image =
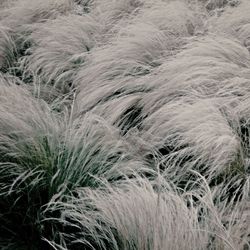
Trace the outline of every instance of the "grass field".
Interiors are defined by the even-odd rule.
[[[22,0],[0,0],[0,250],[207,250],[250,250],[250,0]]]

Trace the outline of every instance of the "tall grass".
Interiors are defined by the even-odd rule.
[[[136,182],[128,181],[121,186],[117,187],[108,186],[100,190],[94,190],[87,188],[78,190],[78,197],[71,199],[66,203],[59,203],[56,205],[64,207],[61,220],[65,222],[65,224],[76,228],[76,235],[64,235],[65,238],[69,237],[71,241],[69,246],[79,246],[89,245],[91,249],[163,249],[167,246],[171,249],[194,249],[197,245],[201,248],[206,245],[206,235],[199,228],[196,208],[188,209],[184,201],[170,189],[162,183],[158,183],[161,186],[159,192],[155,191],[154,186],[147,181],[139,178]],[[185,241],[190,242],[187,246]]]
[[[239,202],[237,208],[233,210],[232,216],[228,217],[228,210],[233,208],[228,204],[226,205],[224,201],[220,201],[220,208],[214,199],[214,195],[203,178],[197,174],[195,183],[197,188],[191,192],[186,192],[181,195],[160,176],[152,183],[144,179],[138,178],[134,181],[128,180],[117,186],[113,187],[108,184],[102,189],[95,190],[88,188],[78,189],[76,198],[68,197],[68,201],[57,201],[49,207],[49,210],[63,210],[62,215],[59,221],[67,227],[71,227],[74,233],[68,234],[62,233],[61,237],[63,249],[72,248],[80,248],[86,246],[90,249],[163,249],[168,248],[173,249],[211,249],[215,248],[230,249],[240,249],[248,246],[247,234],[245,230],[248,227],[247,222],[248,211],[243,211]],[[55,246],[55,241],[49,243]],[[236,226],[239,222],[242,227]]]
[[[35,22],[40,22],[50,18],[54,18],[60,14],[65,13],[71,9],[72,2],[68,0],[59,0],[53,1],[49,0],[43,1],[17,0],[19,1],[10,1],[10,7],[1,9],[1,22],[2,22],[12,28],[15,28],[21,30],[23,25],[31,24]]]
[[[26,52],[27,55],[21,58],[22,71],[23,69],[25,75],[33,75],[38,76],[44,84],[53,84],[56,88],[60,89],[64,92],[68,92],[70,87],[72,84],[72,79],[78,68],[85,63],[88,52],[94,47],[96,42],[95,36],[97,36],[98,30],[98,25],[91,17],[85,16],[79,16],[71,14],[71,15],[60,17],[54,20],[51,20],[41,25],[34,25],[34,30],[28,39],[29,43],[31,43],[31,47]]]
[[[1,71],[5,71],[12,66],[14,59],[15,61],[16,53],[16,47],[14,42],[10,34],[10,30],[7,27],[1,26],[0,29],[1,36],[0,41],[0,67]]]
[[[78,249],[129,250],[182,250],[187,249],[250,250],[250,181],[249,177],[250,169],[250,123],[250,106],[249,1],[193,0],[116,0],[112,1],[88,0],[10,0],[0,2],[0,248],[9,250],[18,249],[47,249],[74,250]]]
[[[196,26],[200,26],[198,17],[196,18],[193,11],[185,3],[177,1],[169,3],[162,2],[158,2],[150,8],[144,6],[135,17],[133,16],[132,21],[127,23],[125,27],[121,27],[115,38],[110,40],[108,44],[94,49],[89,57],[89,63],[80,70],[77,75],[75,81],[75,86],[79,86],[80,93],[77,98],[78,102],[78,110],[83,113],[90,110],[94,107],[94,112],[103,112],[103,106],[107,109],[113,109],[114,103],[123,102],[122,109],[116,109],[116,120],[110,121],[119,124],[127,123],[127,117],[139,116],[140,105],[136,105],[141,96],[149,87],[143,83],[137,83],[137,79],[150,74],[161,65],[163,61],[177,53],[180,48],[186,43],[186,39],[194,34]],[[127,95],[131,93],[137,100],[134,105],[130,102],[131,97]],[[130,114],[130,109],[137,110],[134,114]],[[99,103],[101,111],[98,111]],[[91,72],[97,72],[93,75]],[[116,97],[120,99],[115,101]]]
[[[10,54],[8,50],[12,50],[13,44],[16,49],[15,57],[11,59],[11,63],[7,69],[12,70],[17,66],[16,63],[19,57],[24,56],[25,52],[29,45],[26,41],[27,37],[32,31],[29,25],[36,23],[42,23],[49,19],[55,19],[58,15],[66,13],[73,10],[73,6],[70,0],[43,1],[39,1],[21,0],[17,1],[13,0],[8,2],[9,4],[4,5],[0,10],[0,25],[4,27],[8,32],[7,34],[9,38],[8,45],[8,49],[5,53]],[[22,74],[18,70],[14,70],[13,74]],[[6,38],[6,35],[2,36]]]
[[[118,180],[131,175],[135,172],[142,174],[151,172],[150,168],[145,165],[140,155],[130,151],[130,144],[126,143],[121,137],[100,118],[92,116],[88,116],[79,120],[71,121],[70,117],[66,114],[61,118],[55,113],[42,101],[35,100],[23,87],[8,84],[3,81],[1,87],[0,104],[1,121],[0,125],[1,131],[0,135],[1,167],[0,187],[1,207],[1,235],[13,240],[16,236],[22,243],[31,247],[34,242],[29,242],[29,237],[38,244],[42,244],[41,239],[36,238],[40,235],[46,235],[49,231],[43,223],[42,211],[44,206],[55,196],[63,197],[63,195],[71,193],[78,187],[94,187],[102,184],[96,178],[103,178],[110,182]]]

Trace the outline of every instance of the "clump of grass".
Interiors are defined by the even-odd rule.
[[[77,198],[68,197],[68,202],[57,202],[53,209],[59,208],[62,212],[61,220],[68,226],[76,230],[72,235],[62,235],[68,248],[87,247],[91,249],[163,249],[167,246],[173,249],[204,249],[206,242],[206,236],[201,230],[200,232],[195,208],[188,209],[184,201],[167,186],[160,182],[161,189],[158,193],[149,181],[140,178],[135,181],[126,181],[122,184],[118,186],[114,186],[106,185],[105,189],[94,190],[87,188],[77,190]],[[185,241],[189,242],[188,246]]]
[[[0,111],[1,120],[0,125],[1,130],[0,137],[0,150],[1,154],[0,159],[1,173],[0,182],[1,212],[0,210],[1,232],[1,236],[7,241],[28,247],[42,245],[39,233],[41,229],[41,224],[39,224],[39,212],[43,203],[47,201],[48,197],[46,176],[50,173],[49,165],[51,162],[51,153],[48,144],[46,144],[46,138],[53,135],[53,138],[57,137],[59,125],[53,116],[46,105],[41,105],[29,95],[30,94],[21,87],[13,84],[7,86],[1,84],[0,97],[1,106]],[[51,139],[51,143],[56,142]],[[33,241],[29,241],[30,236]]]
[[[190,43],[183,52],[179,53],[173,61],[168,61],[161,65],[152,77],[145,79],[147,84],[152,90],[144,95],[141,104],[143,108],[143,113],[149,117],[162,108],[169,109],[168,105],[182,105],[183,102],[191,104],[202,99],[214,99],[219,100],[219,109],[224,110],[233,108],[237,109],[237,106],[243,99],[248,97],[249,89],[247,84],[248,78],[247,69],[249,65],[250,59],[248,51],[236,41],[224,38],[214,37],[201,38],[196,42]],[[171,116],[171,110],[166,118],[168,120]],[[153,120],[146,126],[148,128],[153,122]],[[182,67],[182,72],[177,71]],[[165,119],[163,115],[162,117],[163,121]],[[225,100],[224,105],[222,100]],[[155,128],[158,125],[154,124]],[[162,122],[158,119],[160,123]],[[145,124],[147,123],[145,119]]]
[[[133,1],[129,0],[122,1],[122,0],[113,1],[109,2],[105,2],[98,0],[89,0],[91,1],[87,1],[87,5],[89,10],[92,15],[98,18],[103,25],[103,32],[107,34],[104,35],[109,35],[109,32],[113,30],[117,24],[118,24],[125,19],[130,18],[137,14],[137,13],[144,5],[148,0],[144,1],[138,0]],[[86,4],[86,1],[83,1],[83,7],[85,3]]]
[[[159,148],[165,147],[165,145],[172,149],[166,157],[168,157],[170,162],[176,164],[173,170],[181,172],[175,176],[179,178],[182,173],[184,174],[184,168],[197,169],[205,167],[212,175],[215,173],[220,173],[227,164],[233,161],[241,149],[240,140],[236,132],[229,126],[227,119],[216,106],[211,104],[216,100],[211,100],[209,101],[198,101],[192,104],[185,104],[183,101],[175,104],[169,104],[162,107],[145,121],[145,126],[152,124],[148,131],[149,133],[153,135],[155,145]],[[160,121],[155,118],[160,117],[164,114],[168,114],[168,117]]]
[[[247,104],[249,100],[249,91],[247,70],[249,63],[249,53],[239,42],[223,38],[221,39],[208,37],[189,44],[185,50],[177,55],[175,60],[167,62],[161,66],[147,80],[152,89],[144,95],[139,104],[142,108],[141,113],[144,118],[140,127],[142,137],[156,147],[163,156],[163,162],[168,161],[167,165],[161,167],[166,169],[166,176],[170,176],[179,183],[188,178],[186,170],[195,169],[204,175],[209,183],[214,183],[215,178],[219,183],[222,175],[228,176],[223,181],[227,182],[235,175],[239,177],[246,174],[244,161],[249,156],[248,147],[244,138],[248,132],[248,126]],[[238,162],[240,167],[235,171],[230,166],[234,165],[234,162]],[[231,175],[225,174],[228,169]],[[182,72],[177,71],[182,67]],[[179,177],[183,174],[183,178]]]
[[[215,32],[220,34],[224,34],[226,36],[232,36],[237,39],[239,39],[242,43],[244,45],[248,48],[249,42],[249,31],[248,24],[250,23],[249,14],[248,16],[250,6],[248,1],[242,0],[243,1],[238,1],[237,8],[226,8],[224,14],[218,17],[214,17],[213,19],[209,21],[209,29],[211,32]],[[234,1],[230,1],[228,2],[232,2]]]
[[[0,10],[0,25],[4,27],[8,32],[8,37],[10,37],[8,43],[8,49],[5,53],[9,54],[9,50],[13,51],[13,46],[15,50],[15,57],[12,56],[12,63],[8,69],[13,74],[20,76],[22,74],[19,70],[15,69],[18,58],[24,55],[26,50],[29,46],[26,40],[28,35],[32,32],[31,28],[28,26],[34,23],[42,23],[49,19],[54,19],[59,15],[64,14],[72,10],[72,2],[69,0],[62,0],[50,1],[52,0],[42,1],[19,0],[17,1],[10,1],[8,6],[6,6]]]
[[[219,248],[226,249],[249,249],[249,237],[247,221],[248,213],[249,209],[248,194],[249,179],[245,181],[244,185],[239,184],[242,180],[237,176],[233,179],[227,181],[220,184],[215,187],[211,187],[203,176],[194,171],[192,171],[196,178],[195,181],[189,180],[187,184],[192,186],[192,190],[185,193],[184,196],[192,197],[195,202],[194,205],[198,210],[199,224],[208,235],[208,244],[205,249],[215,249]],[[228,196],[228,194],[234,185],[234,192],[232,192],[233,198]],[[241,194],[240,196],[238,195],[239,189]]]
[[[47,19],[52,19],[56,17],[61,14],[65,13],[70,10],[72,6],[72,2],[69,0],[59,0],[53,1],[49,0],[43,1],[37,0],[39,1],[23,0],[18,0],[16,1],[12,1],[9,7],[1,9],[1,14],[4,18],[0,21],[7,26],[14,29],[21,31],[23,26],[29,24],[36,22],[41,22]]]
[[[0,40],[0,67],[1,71],[5,71],[13,65],[13,63],[16,59],[17,49],[15,44],[8,28],[3,26],[0,26],[0,35],[1,33]]]
[[[182,45],[186,43],[186,38],[194,35],[196,24],[198,27],[198,18],[194,18],[194,13],[190,10],[186,4],[182,2],[175,2],[171,3],[157,2],[155,6],[147,9],[147,4],[139,7],[140,11],[133,17],[131,22],[127,22],[125,27],[116,26],[119,30],[107,45],[99,47],[93,50],[89,57],[89,63],[85,65],[79,72],[75,80],[75,86],[79,86],[80,92],[77,97],[78,112],[82,113],[91,110],[99,114],[105,110],[111,110],[118,101],[117,97],[123,102],[119,104],[119,109],[120,115],[116,112],[116,120],[111,120],[112,123],[120,124],[129,123],[127,118],[135,115],[127,115],[132,109],[137,110],[141,109],[140,105],[136,105],[144,91],[149,91],[147,85],[137,81],[138,79],[148,75],[153,74],[154,70],[162,64],[165,59],[172,56],[178,52]],[[136,99],[133,105],[130,99]],[[96,72],[94,75],[90,72]],[[106,118],[108,116],[103,113]],[[173,11],[174,9],[179,11]]]
[[[150,73],[151,70],[158,65],[157,59],[161,54],[164,37],[157,29],[150,25],[138,25],[132,29],[128,29],[131,36],[125,36],[120,38],[116,44],[103,47],[101,47],[93,51],[89,59],[90,63],[82,68],[79,72],[75,81],[75,85],[80,87],[80,92],[78,96],[78,106],[81,111],[88,110],[90,106],[110,97],[116,92],[125,92],[127,88],[126,89],[127,82],[142,75]],[[140,46],[141,42],[145,37],[147,33],[148,44],[144,39],[145,46]],[[150,39],[149,36],[148,31],[152,29],[156,31]],[[97,72],[94,75],[90,72]],[[104,92],[100,95],[101,92],[99,88]]]
[[[58,200],[50,205],[49,210],[58,210],[62,211],[59,221],[64,224],[65,228],[71,228],[71,234],[61,232],[61,245],[66,249],[82,248],[95,249],[163,249],[166,245],[173,249],[215,249],[219,248],[226,249],[241,249],[248,246],[248,236],[245,230],[247,226],[247,209],[244,214],[240,214],[246,207],[239,201],[235,207],[231,204],[227,204],[222,200],[216,200],[213,192],[209,187],[205,179],[195,172],[197,178],[192,184],[189,180],[189,184],[195,187],[192,191],[185,191],[181,194],[160,176],[153,182],[137,177],[136,180],[126,180],[118,185],[113,185],[107,184],[101,189],[94,190],[89,188],[78,189],[76,197],[69,196],[65,201]],[[232,217],[227,217],[227,211],[233,212]],[[240,227],[238,223],[242,223]],[[50,242],[52,245],[56,243]],[[218,208],[218,201],[220,205]]]
[[[104,178],[111,182],[117,181],[125,176],[133,176],[134,171],[140,174],[153,172],[145,163],[140,155],[133,152],[130,144],[119,138],[119,134],[101,119],[92,115],[72,121],[68,115],[53,114],[49,106],[42,101],[35,100],[22,86],[2,84],[0,92],[0,118],[0,139],[0,163],[1,169],[0,184],[1,210],[0,208],[1,235],[8,242],[16,241],[29,247],[33,245],[39,249],[43,249],[47,246],[42,240],[42,236],[52,240],[58,236],[53,233],[54,228],[53,224],[42,223],[44,219],[43,212],[44,207],[55,195],[62,199],[64,195],[72,193],[79,187],[98,187],[102,183],[96,178]],[[34,242],[30,241],[30,237]]]
[[[85,16],[79,16],[71,14],[66,16],[60,17],[54,20],[50,20],[43,24],[34,25],[32,33],[28,39],[32,46],[26,51],[27,55],[21,58],[21,68],[25,75],[31,75],[36,78],[38,77],[45,84],[54,85],[55,88],[59,89],[63,92],[68,92],[72,83],[73,78],[81,65],[84,65],[86,55],[95,45],[95,36],[97,36],[98,30],[98,24],[91,17]]]

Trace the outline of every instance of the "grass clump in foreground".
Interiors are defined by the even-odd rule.
[[[53,223],[50,228],[43,224],[43,211],[48,203],[58,195],[62,198],[65,194],[73,193],[77,187],[83,187],[87,186],[96,187],[102,184],[95,178],[104,178],[111,182],[130,175],[134,172],[150,172],[140,161],[140,156],[136,156],[129,151],[129,145],[119,138],[119,134],[112,129],[101,119],[92,115],[66,124],[66,120],[59,119],[57,115],[53,113],[45,102],[36,100],[25,90],[21,86],[9,85],[2,83],[0,99],[1,105],[0,111],[2,119],[0,123],[1,131],[1,141],[0,145],[1,155],[1,174],[0,181],[2,235],[14,239],[29,245],[33,243],[30,238],[39,244],[42,235],[46,236],[49,232],[52,234]],[[53,239],[56,235],[50,235]]]

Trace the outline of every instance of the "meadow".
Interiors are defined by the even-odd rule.
[[[250,0],[0,0],[0,250],[207,250],[250,250]]]

